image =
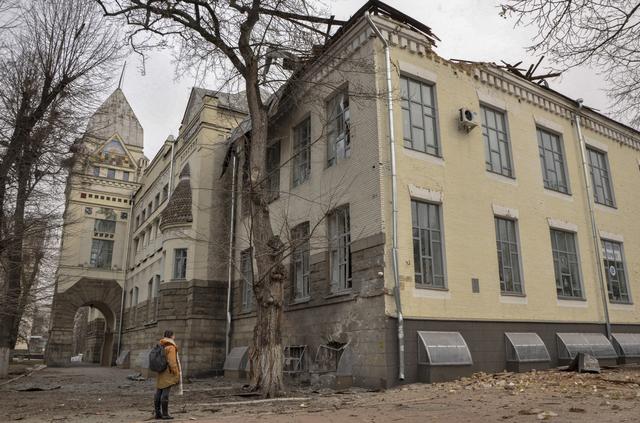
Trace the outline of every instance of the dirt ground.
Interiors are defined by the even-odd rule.
[[[221,422],[304,422],[448,422],[536,422],[542,420],[561,422],[638,422],[640,418],[640,367],[621,369],[605,370],[600,374],[581,374],[552,371],[525,373],[478,374],[460,381],[437,384],[411,384],[379,392],[356,389],[340,391],[299,388],[286,393],[297,399],[272,402],[256,402],[257,397],[243,393],[239,383],[230,383],[220,378],[195,380],[185,385],[184,396],[171,395],[170,411],[178,421]],[[0,387],[0,421],[41,422],[137,422],[151,420],[152,397],[154,390],[154,380],[132,381],[126,378],[132,371],[112,368],[77,367],[73,368],[47,368]],[[45,389],[40,391],[20,391],[29,388]]]

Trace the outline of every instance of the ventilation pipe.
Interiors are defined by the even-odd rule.
[[[607,338],[611,341],[611,326],[608,306],[608,302],[606,285],[606,281],[603,275],[603,263],[601,255],[601,249],[599,233],[597,227],[596,218],[594,208],[594,198],[592,190],[592,186],[590,176],[586,155],[586,144],[584,140],[581,128],[580,113],[583,107],[583,99],[576,99],[578,109],[574,116],[580,148],[583,170],[583,176],[585,185],[592,233],[592,237],[597,263],[597,273],[600,285],[600,289],[605,320],[605,326]]]
[[[397,333],[399,353],[398,378],[403,381],[405,377],[404,336],[404,327],[400,294],[398,247],[398,222],[397,189],[396,154],[394,122],[393,111],[393,99],[390,50],[389,44],[371,18],[370,14],[366,12],[365,17],[369,25],[377,36],[384,44],[387,97],[388,122],[391,168],[392,215],[392,252],[393,274],[395,285],[394,295],[397,314]]]
[[[233,272],[233,250],[235,231],[235,214],[236,188],[237,156],[235,151],[235,147],[232,147],[232,175],[231,194],[230,217],[228,261],[228,283],[227,292],[226,315],[225,357],[229,355],[230,349],[231,319],[231,295]]]
[[[123,318],[125,302],[125,296],[127,284],[128,263],[130,248],[130,242],[133,231],[133,225],[130,223],[133,219],[133,202],[134,194],[129,195],[129,214],[127,222],[127,236],[125,244],[126,245],[125,252],[124,261],[123,282],[121,298],[120,317],[118,332],[117,354],[116,359],[119,358],[121,351],[123,327]]]

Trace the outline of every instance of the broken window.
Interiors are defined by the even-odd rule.
[[[111,268],[112,260],[113,247],[114,241],[110,240],[100,239],[92,239],[92,246],[90,256],[90,262],[91,266],[96,268],[107,269]]]
[[[309,265],[310,254],[309,245],[309,222],[305,222],[295,227],[292,231],[292,241],[294,246],[292,256],[292,274],[293,296],[295,300],[299,300],[308,298],[310,294],[309,285],[309,278],[310,274]]]
[[[187,249],[185,248],[174,249],[174,266],[173,279],[186,279],[187,259]]]
[[[241,252],[240,263],[240,267],[242,279],[242,306],[245,311],[251,309],[253,302],[253,272],[252,251],[251,247]]]
[[[557,294],[559,298],[583,298],[582,291],[580,274],[579,269],[579,258],[578,258],[574,233],[552,229],[551,234],[552,247]]]
[[[417,287],[440,288],[445,288],[445,278],[443,254],[443,243],[440,218],[440,207],[435,204],[415,201],[411,201],[412,211],[413,241],[414,263],[415,282]]]
[[[545,188],[567,194],[569,194],[569,186],[567,181],[565,164],[562,143],[559,135],[550,132],[541,128],[537,128],[537,133],[540,159],[543,178]]]
[[[599,204],[614,207],[615,205],[614,197],[611,182],[607,157],[605,153],[591,148],[587,148],[587,153],[591,178],[593,187],[594,201]]]
[[[273,201],[279,197],[280,187],[280,148],[281,144],[280,141],[273,141],[267,146],[266,153],[266,187],[267,199],[269,202]]]
[[[440,156],[440,149],[438,141],[437,132],[435,94],[434,86],[420,81],[401,76],[400,81],[400,88],[401,104],[403,116],[403,130],[404,146],[408,148],[436,156]]]
[[[516,228],[516,222],[512,220],[503,218],[496,217],[495,222],[498,262],[501,292],[511,294],[523,294],[522,283],[520,268],[519,252]]]
[[[513,171],[511,161],[510,143],[507,129],[505,113],[483,105],[481,106],[482,124],[482,129],[485,146],[485,152],[486,168],[488,171],[509,177],[513,177]]]
[[[607,284],[609,300],[614,302],[631,303],[627,282],[622,244],[619,242],[603,239],[602,244],[603,256],[605,272],[607,276]]]
[[[334,210],[329,216],[329,231],[330,259],[331,291],[335,293],[352,289],[351,247],[349,206],[345,205]]]
[[[327,166],[329,167],[335,164],[339,160],[350,157],[350,121],[349,100],[348,93],[344,90],[337,94],[328,102],[327,107],[328,126],[327,133]]]
[[[283,372],[291,374],[292,373],[298,373],[302,372],[306,370],[306,359],[305,355],[306,349],[306,345],[290,345],[284,347],[284,355]]]
[[[306,118],[303,122],[294,128],[293,157],[293,178],[292,183],[293,187],[300,185],[310,178],[310,136],[311,138],[310,118]]]

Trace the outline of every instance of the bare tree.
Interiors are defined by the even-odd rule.
[[[119,32],[111,22],[102,16],[96,4],[88,0],[70,2],[61,0],[35,0],[30,2],[19,2],[20,9],[14,27],[4,30],[0,49],[3,53],[0,58],[0,254],[3,264],[4,291],[0,297],[3,314],[0,319],[0,376],[7,371],[8,350],[15,341],[20,314],[23,281],[27,274],[24,264],[25,238],[31,222],[43,219],[48,222],[54,217],[56,208],[51,207],[54,193],[65,174],[65,159],[70,155],[69,147],[80,132],[88,110],[95,108],[97,97],[106,87],[120,54]]]
[[[252,386],[268,397],[277,395],[282,390],[282,374],[283,354],[281,330],[283,307],[283,285],[287,276],[282,264],[284,243],[272,230],[268,201],[268,194],[262,182],[267,175],[265,163],[268,136],[269,106],[264,90],[271,93],[280,86],[296,63],[309,57],[314,46],[325,42],[331,24],[342,24],[332,18],[319,17],[321,13],[314,4],[306,0],[265,0],[237,1],[169,0],[163,1],[141,0],[111,1],[98,0],[107,15],[124,17],[132,27],[131,42],[138,49],[150,46],[149,36],[158,36],[161,42],[179,48],[181,65],[196,65],[224,76],[225,81],[237,77],[245,87],[251,125],[251,136],[245,151],[248,162],[247,191],[251,206],[251,235],[257,267],[253,288],[256,301],[256,324],[250,353]]]
[[[640,2],[634,1],[604,0],[600,1],[584,0],[508,0],[502,6],[501,15],[517,17],[517,24],[536,27],[534,43],[530,48],[534,53],[547,54],[560,66],[565,69],[583,65],[590,65],[600,70],[610,84],[609,95],[614,105],[614,110],[628,117],[634,126],[640,126]]]

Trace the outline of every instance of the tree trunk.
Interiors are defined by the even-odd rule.
[[[8,377],[9,365],[10,360],[9,359],[10,349],[6,347],[2,346],[0,346],[0,379]]]
[[[250,178],[249,186],[251,238],[257,265],[257,273],[253,283],[253,290],[256,301],[256,321],[253,341],[250,351],[251,384],[253,389],[260,390],[266,398],[278,396],[283,387],[283,376],[282,372],[283,358],[282,335],[281,331],[284,295],[283,286],[286,275],[282,262],[282,242],[273,232],[270,219],[270,214],[263,179],[266,174],[266,149],[268,137],[268,113],[260,98],[256,73],[254,78],[246,77],[247,97],[252,124],[251,141],[248,153]]]

